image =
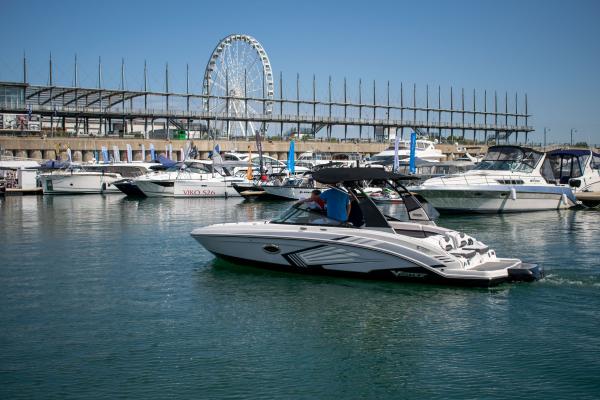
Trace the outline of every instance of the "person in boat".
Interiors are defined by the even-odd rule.
[[[344,191],[338,187],[334,187],[321,193],[320,198],[324,201],[326,205],[327,217],[344,223],[348,221],[348,217],[351,211],[351,207],[350,196]]]
[[[325,210],[325,201],[320,197],[321,195],[321,191],[317,189],[316,189],[311,192],[311,196],[305,199],[299,200],[297,204],[308,203],[308,207],[315,210]]]

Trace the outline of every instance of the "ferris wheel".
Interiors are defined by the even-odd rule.
[[[204,111],[217,113],[216,128],[217,135],[230,138],[253,136],[256,131],[267,132],[267,122],[256,122],[248,121],[254,115],[271,115],[273,110],[273,103],[274,89],[272,68],[266,52],[260,43],[254,38],[248,35],[232,34],[221,40],[212,53],[206,68],[203,83],[204,105]]]

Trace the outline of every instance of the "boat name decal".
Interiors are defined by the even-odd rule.
[[[398,277],[404,277],[423,278],[427,276],[427,274],[425,273],[419,273],[394,270],[389,271],[395,276]]]
[[[216,195],[215,191],[214,190],[206,189],[183,189],[183,194],[187,196],[212,196]]]

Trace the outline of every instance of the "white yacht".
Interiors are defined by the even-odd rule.
[[[299,154],[295,161],[296,167],[302,167],[310,169],[314,168],[316,166],[327,164],[333,161],[331,155],[327,153],[312,151],[308,151]]]
[[[444,212],[472,212],[491,213],[532,211],[570,208],[576,204],[576,199],[570,187],[555,183],[550,162],[544,153],[528,148],[507,145],[491,146],[483,160],[473,169],[460,174],[431,178],[411,190],[418,194],[439,211]]]
[[[501,258],[488,246],[467,234],[436,226],[418,201],[397,181],[408,177],[393,174],[382,169],[368,168],[337,168],[318,171],[313,174],[314,180],[327,185],[340,184],[336,189],[345,191],[353,201],[347,223],[337,221],[320,212],[310,208],[307,203],[297,203],[274,220],[211,225],[193,230],[191,234],[203,247],[217,256],[239,263],[277,270],[316,274],[347,275],[355,277],[485,286],[493,285],[507,281],[532,281],[542,277],[542,269],[536,265],[523,262],[517,258]],[[364,180],[380,183],[396,191],[402,198],[408,221],[385,216],[362,190],[361,185]]]
[[[238,183],[246,182],[245,178],[231,176],[225,168],[213,168],[212,161],[199,161],[195,160],[178,164],[164,171],[151,173],[140,177],[134,180],[136,186],[148,197],[239,197],[239,194],[232,185]]]
[[[280,184],[276,179],[268,184],[260,186],[269,197],[288,200],[297,200],[310,197],[311,193],[315,188],[314,181],[311,176],[307,175],[299,178],[294,177],[286,178]]]
[[[140,176],[150,171],[150,167],[156,164],[137,162],[132,163],[92,164],[69,164],[66,168],[58,169],[40,173],[39,177],[44,194],[97,194],[120,193],[120,191],[113,183],[122,179]]]
[[[445,157],[441,150],[435,148],[435,142],[424,139],[417,139],[415,149],[415,157],[424,161],[433,162],[438,162],[445,158]],[[389,166],[393,165],[395,153],[395,149],[393,145],[382,152],[376,154],[368,159],[367,165],[372,165]],[[408,160],[410,157],[410,140],[400,140],[398,147],[398,155],[399,161]]]

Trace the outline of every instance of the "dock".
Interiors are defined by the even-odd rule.
[[[600,192],[578,192],[576,193],[575,193],[577,200],[581,202],[584,206],[591,207],[596,207],[600,206]]]

